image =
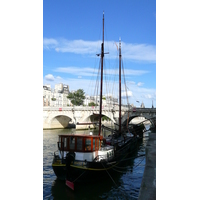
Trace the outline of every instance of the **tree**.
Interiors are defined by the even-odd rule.
[[[77,91],[73,93],[68,93],[70,94],[66,97],[71,100],[72,104],[78,106],[83,105],[84,100],[85,98],[85,94],[83,90],[84,89],[78,89]]]
[[[111,119],[110,118],[106,116],[102,116],[102,121],[111,121]]]
[[[93,103],[95,102],[91,102],[87,105],[90,106],[98,106],[98,104]]]

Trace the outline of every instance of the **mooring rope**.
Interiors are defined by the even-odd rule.
[[[130,168],[130,166],[126,167],[113,166],[115,167],[111,168],[115,171],[120,173],[124,173],[126,170],[126,169]],[[136,163],[138,164],[134,166],[131,170],[133,170],[139,166],[142,161],[143,161],[145,157],[138,163]],[[124,171],[120,171],[115,168],[122,169],[124,169]]]
[[[118,188],[119,189],[119,190],[122,194],[125,198],[124,192],[123,194],[123,190],[122,192],[120,188],[119,188],[118,187],[118,186],[111,176],[107,170],[104,166],[103,163],[101,163],[104,168],[113,182],[115,184],[116,188]]]
[[[117,185],[107,170],[104,166],[103,163],[101,163],[104,168],[113,182],[116,186],[117,186]]]
[[[142,157],[146,155],[144,154],[134,157],[136,156],[133,157],[130,157],[126,159],[121,160],[123,161],[130,160],[136,158]]]
[[[81,175],[74,180],[73,183],[81,177],[86,171],[84,171]]]

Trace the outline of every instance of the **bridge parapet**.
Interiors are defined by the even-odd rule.
[[[76,106],[60,107],[49,107],[45,106],[47,107],[43,107],[43,111],[74,111],[72,110],[77,111],[84,111],[86,110],[91,111],[95,110],[99,111],[99,106]],[[113,111],[111,110],[116,111],[120,110],[119,109],[119,107],[118,106],[114,106],[110,107],[108,106],[104,106],[103,105],[102,110]],[[121,110],[124,111],[128,111],[128,108],[126,107],[122,107]]]

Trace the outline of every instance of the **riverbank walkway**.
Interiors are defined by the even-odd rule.
[[[139,194],[139,200],[155,200],[156,198],[156,133],[149,133],[149,139],[147,143],[146,150],[145,148],[146,154],[146,163],[142,181]]]

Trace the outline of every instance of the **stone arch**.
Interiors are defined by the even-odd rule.
[[[81,120],[83,122],[92,122],[96,119],[98,119],[98,116],[95,117],[95,114],[93,113],[89,115]],[[112,118],[110,118],[110,116],[104,113],[102,113],[102,116],[105,116],[109,118],[110,119],[111,119],[111,121],[115,123],[115,120]]]
[[[102,115],[108,117],[113,123],[117,123],[116,122],[113,118],[113,115],[111,114],[110,113],[111,117],[106,113],[108,112],[103,112]]]
[[[72,118],[66,115],[60,114],[62,115],[57,115],[53,116],[51,120],[50,119],[50,124],[51,128],[67,128],[69,123],[72,119]]]
[[[97,122],[98,124],[99,120],[98,113],[95,118],[95,114],[94,113],[90,113],[88,116],[81,119],[81,122],[80,124],[76,124],[76,129],[88,129],[89,127],[92,128],[96,128],[95,124],[91,124],[85,125],[87,124],[82,125],[81,123],[87,123]],[[110,119],[110,116],[103,112],[102,115],[103,116],[105,116],[109,118],[114,125],[115,121],[112,117]]]
[[[140,113],[134,113],[135,114],[131,114],[129,117],[128,123],[130,123],[131,120],[137,117],[144,117],[145,119],[150,121],[151,124],[153,122],[150,120],[152,117],[156,117],[154,116],[156,115],[152,116],[148,114],[144,113],[138,114]],[[124,126],[127,122],[127,116],[126,119],[124,117],[124,121],[122,123]]]

